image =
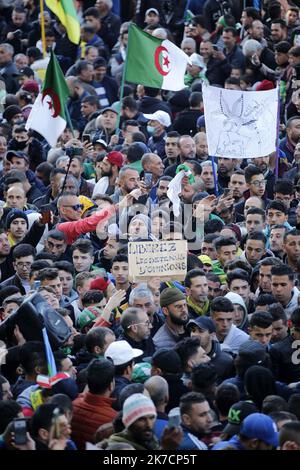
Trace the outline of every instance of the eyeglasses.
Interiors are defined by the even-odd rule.
[[[257,187],[262,187],[266,185],[266,181],[264,180],[260,181],[256,180],[256,181],[251,182],[251,184]]]
[[[76,211],[77,211],[81,210],[80,211],[85,207],[81,204],[77,204],[73,205],[64,205],[64,207],[69,207]]]
[[[126,328],[129,328],[133,326],[142,325],[140,324],[145,325],[149,327],[151,324],[150,320],[148,320],[144,322],[140,322],[138,323],[132,324]]]
[[[29,269],[31,268],[32,263],[30,262],[16,262],[16,266],[19,267],[25,267]]]

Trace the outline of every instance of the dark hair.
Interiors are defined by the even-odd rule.
[[[296,393],[296,394],[291,395],[288,401],[288,411],[296,415],[299,421],[300,419],[300,393]]]
[[[284,242],[286,242],[286,241],[289,235],[290,236],[300,236],[300,230],[295,228],[291,230],[286,232],[284,236]]]
[[[46,237],[47,241],[49,237],[50,237],[58,241],[62,241],[66,242],[67,238],[65,233],[59,230],[55,229],[54,230],[50,230],[47,234]]]
[[[79,250],[80,252],[86,254],[90,254],[92,257],[94,254],[94,249],[91,240],[85,239],[78,239],[72,246],[72,252],[73,254],[75,250]]]
[[[98,8],[94,7],[90,7],[83,11],[83,17],[86,18],[88,16],[92,16],[98,19],[100,18],[100,14]]]
[[[81,103],[87,103],[93,106],[99,107],[99,101],[98,96],[90,95],[89,95],[85,97],[81,100]]]
[[[247,213],[246,214],[246,219],[248,215],[257,214],[262,216],[263,221],[265,221],[266,217],[265,211],[262,209],[253,207],[253,208],[248,209]]]
[[[14,248],[13,253],[13,261],[15,261],[20,258],[22,257],[31,256],[35,257],[36,255],[36,250],[32,245],[28,244],[24,243],[26,244],[19,244]]]
[[[220,232],[224,226],[223,222],[221,220],[217,219],[212,219],[207,221],[206,221],[204,225],[204,231],[205,235],[210,234],[212,234],[216,232]]]
[[[279,200],[274,200],[270,202],[267,207],[266,210],[267,212],[269,209],[273,209],[281,212],[285,214],[285,216],[288,212],[288,210],[287,208],[283,202]]]
[[[191,280],[196,277],[200,276],[205,277],[206,275],[204,271],[200,269],[192,269],[187,273],[184,284],[186,288],[187,287],[190,288],[191,286]]]
[[[292,313],[290,319],[292,323],[293,327],[294,326],[300,327],[300,308],[296,308]]]
[[[87,382],[89,389],[90,393],[100,395],[107,391],[108,388],[114,379],[115,371],[114,366],[111,361],[104,358],[93,360],[89,365],[87,369]]]
[[[278,179],[275,184],[274,193],[280,193],[284,195],[292,195],[294,192],[294,186],[292,182],[288,179]]]
[[[240,79],[235,77],[230,77],[225,80],[225,84],[235,85],[240,86]]]
[[[143,394],[145,389],[144,384],[138,383],[130,383],[123,388],[120,393],[119,398],[120,407],[123,408],[123,405],[127,398],[136,393],[141,393]]]
[[[223,383],[218,387],[215,398],[215,403],[217,408],[221,415],[227,416],[232,405],[236,403],[240,400],[240,392],[237,386],[233,384],[229,383]]]
[[[45,347],[43,343],[38,341],[26,341],[20,348],[19,357],[19,361],[25,374],[33,375],[37,366],[41,369],[45,368],[46,364],[47,364],[45,351]]]
[[[255,301],[255,306],[266,306],[272,304],[273,304],[277,301],[276,300],[272,294],[264,293],[262,294],[260,294]]]
[[[269,312],[257,311],[259,312],[254,312],[250,319],[249,326],[252,328],[257,327],[265,329],[270,327],[271,326],[272,326],[273,319],[270,313]]]
[[[9,424],[10,423],[22,412],[22,408],[20,404],[15,401],[11,400],[3,400],[5,401],[0,401],[0,434],[3,434]]]
[[[189,97],[189,101],[190,107],[194,107],[199,106],[202,101],[203,103],[203,97],[201,92],[200,92],[194,91],[196,92],[192,92]]]
[[[101,291],[93,290],[89,290],[89,291],[85,293],[82,299],[82,305],[85,307],[91,305],[89,304],[93,304],[98,303],[102,301],[104,297],[103,293]]]
[[[278,303],[274,303],[270,305],[268,310],[269,312],[272,316],[272,320],[273,322],[281,320],[285,326],[287,323],[287,316],[283,307],[282,304]]]
[[[118,376],[122,376],[125,372],[128,367],[133,367],[134,363],[134,360],[132,359],[126,363],[119,365],[115,366],[115,375]]]
[[[275,395],[269,395],[264,398],[262,405],[262,413],[269,415],[272,413],[277,412],[288,411],[288,405],[286,401],[283,397]]]
[[[211,303],[211,313],[219,312],[230,313],[234,311],[233,305],[231,301],[227,298],[226,298],[219,296],[215,298],[214,298]]]
[[[58,407],[64,411],[64,413],[73,411],[73,407],[71,398],[65,394],[59,393],[60,394],[56,394],[50,399],[50,403],[53,404]]]
[[[250,240],[262,241],[264,244],[265,246],[266,242],[266,237],[263,232],[254,231],[250,233],[247,236],[246,243],[249,239]]]
[[[61,168],[52,168],[50,174],[50,181],[58,174],[63,175],[67,175],[66,170],[65,170]]]
[[[280,25],[282,29],[286,29],[287,27],[287,25],[284,20],[280,19],[275,19],[271,21],[271,25],[274,24],[280,24]]]
[[[218,379],[218,375],[214,364],[210,363],[204,363],[198,365],[192,369],[191,377],[192,383],[192,387],[193,391],[205,391],[209,389],[216,384]]]
[[[244,378],[245,389],[247,390],[248,394],[254,402],[257,407],[261,410],[264,398],[269,395],[276,395],[276,383],[273,375],[271,371],[265,367],[261,366],[254,365],[249,368],[246,372]]]
[[[287,275],[290,281],[293,281],[294,279],[294,273],[291,267],[285,264],[283,264],[276,266],[272,266],[271,271],[271,275],[274,276],[285,276]]]
[[[53,280],[59,277],[58,269],[50,267],[52,268],[45,268],[39,271],[37,275],[36,279],[42,282],[42,281],[47,280]]]
[[[287,41],[281,41],[273,46],[275,51],[279,53],[287,54],[290,51],[291,47],[289,42]]]
[[[230,261],[226,261],[225,265],[224,266],[224,271],[227,273],[236,269],[240,269],[248,273],[248,276],[251,276],[253,270],[252,269],[252,268],[248,262],[238,258]]]
[[[33,437],[38,438],[40,434],[38,434],[40,429],[45,429],[48,431],[50,430],[53,420],[54,410],[58,409],[61,415],[64,415],[63,410],[59,408],[54,404],[48,403],[39,406],[36,410],[31,420],[31,428]]]
[[[245,169],[245,180],[247,184],[250,184],[251,182],[252,177],[255,176],[263,174],[263,172],[257,166],[253,164],[249,164]]]
[[[232,282],[237,279],[245,281],[250,285],[250,278],[247,272],[242,269],[237,268],[227,273],[227,282],[229,287],[229,289]]]
[[[256,8],[252,7],[247,7],[242,10],[246,13],[246,15],[249,17],[253,18],[255,20],[260,20],[261,16],[260,13]]]
[[[185,338],[178,342],[175,346],[175,350],[179,356],[181,361],[181,365],[183,370],[186,370],[187,364],[190,358],[198,352],[198,349],[201,345],[200,339],[197,337],[188,337],[190,338]]]
[[[280,266],[284,263],[278,258],[274,257],[268,257],[266,258],[265,258],[259,262],[259,267],[262,266]]]
[[[181,415],[185,414],[189,414],[191,411],[193,404],[203,403],[203,402],[207,401],[206,397],[201,393],[197,392],[191,392],[184,394],[180,399],[180,411]]]
[[[219,276],[214,273],[210,272],[206,274],[207,281],[208,280],[214,282],[218,282],[220,285],[221,283]]]
[[[232,237],[228,237],[221,236],[216,239],[213,243],[215,247],[216,251],[219,251],[222,247],[234,245],[236,246],[236,240]]]
[[[105,345],[105,339],[108,334],[109,334],[113,335],[113,331],[106,327],[95,327],[97,328],[92,328],[87,334],[85,338],[85,344],[87,351],[91,354],[92,354],[95,347],[97,346],[101,349],[103,350]]]
[[[220,236],[218,235],[213,233],[209,233],[204,236],[203,242],[208,243],[213,243],[213,241],[217,239]]]
[[[37,260],[32,263],[30,273],[30,277],[36,272],[41,270],[45,268],[49,268],[51,267],[48,261],[46,260]]]
[[[61,260],[63,261],[58,261],[54,263],[53,267],[59,270],[61,270],[67,272],[73,276],[74,276],[75,272],[74,266],[71,262],[65,261]]]
[[[112,260],[112,265],[117,262],[121,262],[128,263],[128,256],[120,254],[117,254]]]
[[[300,443],[300,422],[296,421],[291,421],[285,423],[280,430],[279,435],[279,446],[282,447],[287,441],[296,443],[299,447]]]

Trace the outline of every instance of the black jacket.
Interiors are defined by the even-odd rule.
[[[218,341],[212,340],[212,348],[208,355],[211,359],[211,362],[215,367],[219,380],[222,381],[234,375],[234,371],[233,358],[228,352],[222,351],[220,345]]]
[[[197,127],[196,126],[197,120],[202,114],[203,113],[199,110],[195,109],[187,109],[177,114],[177,115],[173,125],[173,129],[182,135],[189,135],[193,136],[195,135],[197,131]]]
[[[269,352],[272,362],[272,366],[274,374],[276,379],[286,383],[296,382],[300,381],[300,367],[299,354],[297,354],[297,347],[292,347],[295,340],[292,335],[288,336],[283,340],[271,345]]]
[[[15,275],[7,279],[0,284],[0,289],[2,289],[5,287],[9,286],[13,286],[17,287],[20,291],[21,295],[25,295],[26,293],[26,292],[22,284],[21,280],[17,274],[15,274]]]
[[[154,355],[155,349],[154,344],[152,338],[150,337],[140,342],[135,341],[124,332],[122,332],[118,338],[118,340],[124,340],[128,342],[132,348],[141,349],[145,353],[135,359],[135,363],[139,363],[144,361],[142,359],[152,357],[153,353]]]
[[[231,66],[227,59],[221,60],[214,59],[213,57],[210,57],[207,64],[206,76],[208,80],[210,85],[219,85],[223,87],[226,79],[228,78],[231,72]]]
[[[140,101],[138,104],[138,108],[141,113],[146,114],[152,114],[159,110],[165,111],[166,112],[171,115],[170,107],[169,106],[166,102],[162,101],[159,99],[148,96],[144,96]]]

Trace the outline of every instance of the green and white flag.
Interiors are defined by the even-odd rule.
[[[67,121],[65,109],[67,99],[69,95],[69,90],[63,74],[55,55],[52,50],[50,60],[46,71],[45,80],[43,84],[42,89],[35,101],[28,118],[26,125],[26,130],[33,129],[44,137],[52,147],[55,147],[58,139],[64,130],[66,126]]]
[[[188,56],[179,48],[169,40],[164,40],[154,37],[134,25],[130,25],[129,34],[125,76],[126,81],[156,88],[175,91],[181,90],[185,87],[184,82],[184,76],[186,72],[186,67],[190,60]]]

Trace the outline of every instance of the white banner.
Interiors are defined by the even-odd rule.
[[[210,156],[217,156],[241,159],[266,156],[276,150],[277,119],[278,101],[278,89],[274,89],[265,91],[245,91],[229,90],[211,86],[203,86],[203,92],[205,123],[208,145],[208,151]]]

